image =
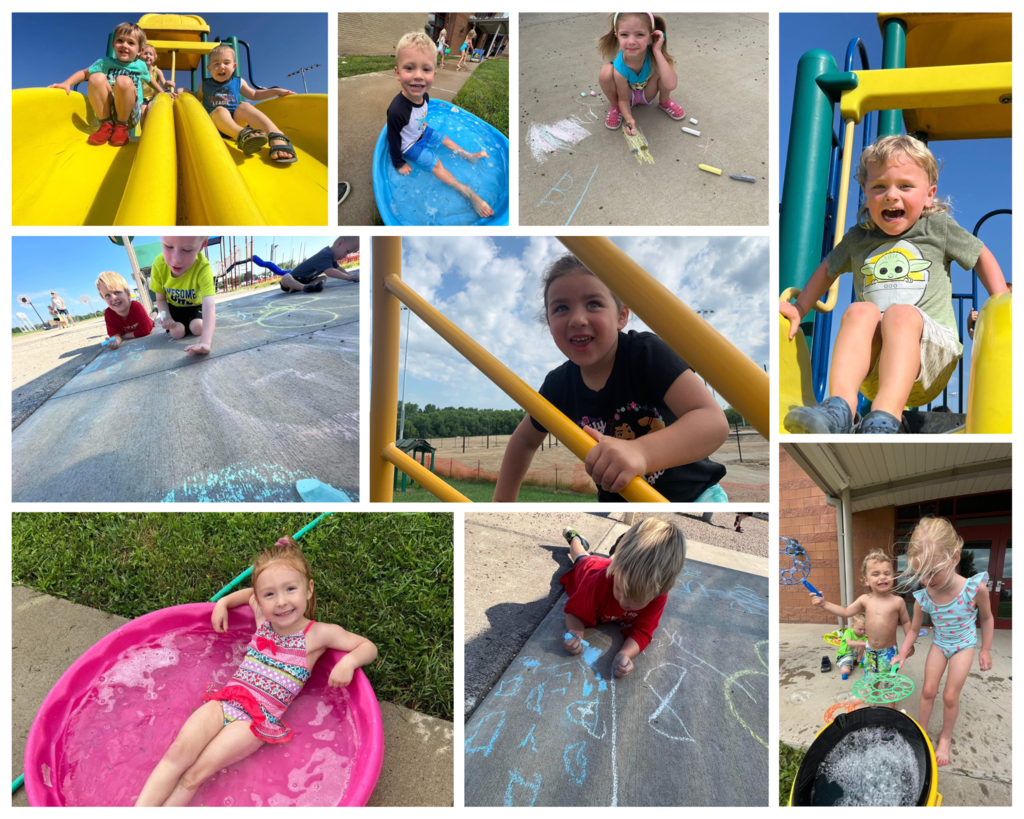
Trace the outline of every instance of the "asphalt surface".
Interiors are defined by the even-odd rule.
[[[950,765],[939,770],[938,790],[943,796],[943,806],[1011,805],[1012,776],[1012,631],[995,630],[992,651],[993,669],[981,673],[977,654],[960,698],[960,711],[953,737]],[[835,627],[818,624],[781,623],[779,629],[779,712],[780,740],[794,748],[807,749],[824,724],[824,712],[835,703],[852,701],[852,686],[861,679],[863,671],[857,668],[849,680],[843,681],[836,667],[836,649],[822,641],[823,634]],[[916,640],[914,654],[899,671],[914,681],[915,691],[896,706],[914,719],[918,717],[925,664],[932,642],[930,633]],[[941,688],[928,726],[933,748],[937,743],[942,725]],[[829,656],[833,670],[824,674],[820,671],[822,656]]]
[[[349,196],[338,208],[338,224],[342,226],[360,226],[371,225],[376,209],[372,177],[372,165],[374,150],[381,131],[385,124],[388,107],[401,88],[393,71],[357,75],[337,80],[339,108],[338,131],[338,181],[349,181],[351,188]],[[428,92],[431,97],[451,102],[480,63],[467,63],[468,70],[454,71],[457,59],[447,61],[444,69],[436,72],[434,85]]]
[[[14,586],[12,592],[13,628],[12,651],[13,674],[12,781],[22,772],[29,730],[44,699],[61,675],[91,646],[128,621],[123,618],[43,594],[22,586]],[[368,804],[372,806],[452,806],[454,798],[453,757],[454,732],[452,724],[391,703],[380,703],[386,751],[380,778]],[[12,806],[28,806],[24,788],[12,794]],[[409,770],[415,768],[416,777],[409,777]]]
[[[103,351],[12,432],[13,498],[16,502],[225,502],[300,501],[294,482],[304,478],[320,479],[358,500],[359,376],[359,286],[331,281],[320,294],[286,294],[272,287],[219,306],[211,355],[186,357],[182,351],[194,338],[176,341],[159,329],[112,352]]]
[[[611,28],[604,13],[576,14],[520,14],[519,141],[520,197],[519,224],[544,226],[767,225],[769,212],[769,14],[723,14],[691,13],[666,15],[668,52],[674,57],[679,84],[670,96],[687,112],[684,121],[674,121],[654,104],[633,112],[654,164],[639,161],[627,144],[622,128],[612,132],[604,124],[609,108],[597,81],[602,63],[594,42]],[[754,175],[754,184],[729,179],[729,173]],[[697,168],[700,162],[724,171],[720,177]],[[554,150],[535,148],[540,133]],[[683,126],[700,131],[700,137],[681,132]]]
[[[641,806],[654,805],[765,805],[768,798],[767,576],[697,561],[691,556],[672,593],[654,640],[635,662],[636,670],[623,680],[611,679],[611,660],[624,638],[614,624],[588,629],[585,636],[594,653],[574,658],[563,651],[564,595],[543,619],[525,645],[467,721],[465,729],[465,805]],[[732,553],[694,543],[693,551],[715,557]],[[466,654],[467,678],[479,651],[469,643]],[[467,607],[469,599],[469,547],[472,522],[467,518]],[[765,563],[762,559],[735,554],[736,561]],[[549,570],[555,583],[562,570],[554,565]],[[595,532],[589,516],[582,523]]]

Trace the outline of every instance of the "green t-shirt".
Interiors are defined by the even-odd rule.
[[[852,628],[847,628],[843,632],[838,649],[838,654],[840,657],[844,655],[854,653],[852,649],[848,645],[847,641],[850,640],[866,643],[867,638],[866,634],[858,637]]]
[[[962,228],[946,212],[920,218],[909,230],[897,236],[891,236],[876,228],[868,229],[858,225],[851,228],[827,258],[830,277],[852,271],[857,300],[873,302],[883,313],[892,304],[913,304],[937,322],[957,333],[957,327],[952,301],[950,262],[955,261],[966,270],[973,269],[985,244]]]
[[[201,306],[203,297],[216,295],[211,267],[204,254],[200,251],[191,267],[179,277],[174,277],[161,254],[157,256],[152,265],[150,287],[155,294],[164,293],[169,304],[179,307]]]

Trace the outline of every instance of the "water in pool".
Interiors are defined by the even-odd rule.
[[[218,689],[230,680],[242,658],[251,633],[239,631],[218,634],[209,629],[177,630],[120,654],[115,664],[99,677],[73,713],[66,728],[59,770],[42,772],[46,783],[60,786],[67,806],[133,805],[154,766],[164,754],[188,716],[203,703],[202,695],[211,681]],[[295,732],[291,742],[264,746],[248,758],[217,773],[199,788],[191,804],[213,806],[336,806],[346,791],[358,743],[346,691],[327,687],[330,662],[319,661],[305,687],[283,717]]]

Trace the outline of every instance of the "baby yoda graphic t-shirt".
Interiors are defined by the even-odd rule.
[[[911,304],[957,335],[957,326],[953,308],[950,263],[955,260],[965,270],[973,269],[985,244],[959,226],[946,212],[920,218],[909,230],[895,237],[875,228],[868,229],[858,225],[849,230],[827,258],[830,276],[852,271],[857,300],[873,302],[883,313],[892,304]]]
[[[175,279],[166,263],[162,254],[157,257],[152,267],[150,289],[157,294],[164,293],[169,304],[179,307],[200,307],[205,296],[215,296],[215,289],[211,267],[204,254],[200,251],[191,267],[180,276]]]
[[[604,435],[631,440],[661,429],[677,420],[664,401],[665,394],[679,376],[690,368],[666,343],[652,332],[619,332],[615,361],[611,373],[602,390],[593,391],[584,383],[579,366],[569,361],[549,373],[539,392],[580,427],[589,426]],[[647,474],[643,478],[671,502],[690,502],[722,479],[726,472],[725,467],[706,458],[699,461]],[[607,492],[599,487],[599,502],[624,502],[622,495]],[[531,418],[534,427],[543,432],[548,432],[537,420]]]

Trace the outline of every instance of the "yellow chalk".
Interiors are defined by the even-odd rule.
[[[699,168],[703,170],[717,175],[721,175],[722,171],[719,169],[703,164],[699,164]]]

